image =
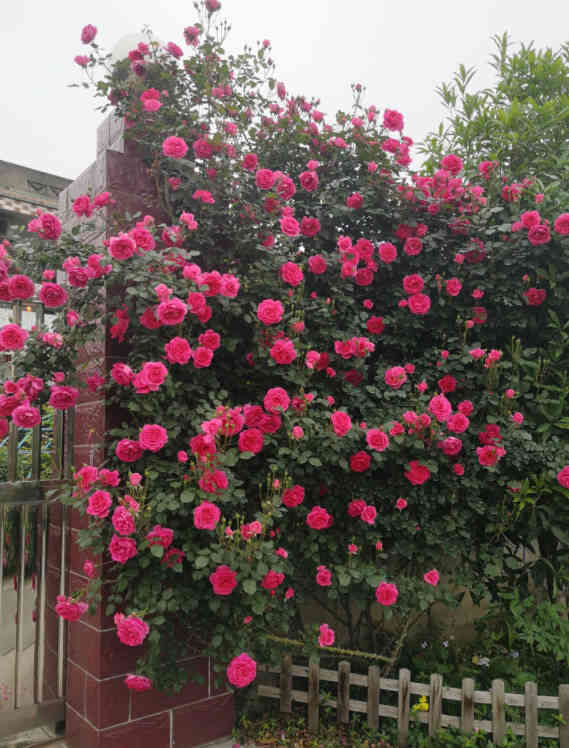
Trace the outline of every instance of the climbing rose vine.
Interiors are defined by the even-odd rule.
[[[460,584],[478,598],[495,590],[501,561],[528,538],[515,510],[524,476],[542,471],[566,500],[569,450],[555,429],[542,439],[532,409],[539,382],[523,364],[554,343],[567,307],[566,293],[553,274],[568,272],[568,213],[530,210],[535,184],[503,187],[499,168],[470,180],[457,156],[447,153],[435,174],[421,175],[411,169],[413,145],[400,112],[363,105],[363,87],[354,84],[354,111],[329,117],[316,99],[292,95],[276,77],[267,40],[233,58],[222,50],[226,26],[216,22],[220,4],[206,1],[196,22],[184,30],[185,46],[143,41],[109,72],[92,25],[82,31],[90,53],[78,57],[105,109],[124,121],[127,153],[145,161],[156,192],[152,211],[129,217],[110,193],[77,195],[73,205],[75,227],[63,231],[57,216],[39,211],[22,239],[1,245],[0,286],[3,301],[24,302],[37,293],[49,320],[43,332],[9,322],[0,331],[0,346],[13,355],[18,376],[6,382],[0,401],[1,429],[34,427],[46,406],[67,411],[86,394],[106,397],[110,416],[105,461],[98,466],[78,465],[68,502],[89,521],[79,541],[92,555],[85,568],[85,588],[72,598],[58,597],[58,614],[75,621],[99,595],[103,561],[111,559],[116,569],[107,603],[122,643],[140,650],[138,669],[125,680],[134,690],[174,687],[186,673],[178,662],[195,646],[215,656],[231,685],[243,688],[255,679],[257,662],[277,657],[280,638],[296,639],[308,653],[341,645],[397,657],[414,620],[436,601],[456,603]],[[102,246],[86,241],[94,218],[108,227]],[[106,336],[108,358],[81,363]]]

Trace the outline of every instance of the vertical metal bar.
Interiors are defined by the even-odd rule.
[[[34,666],[34,701],[40,704],[43,700],[43,690],[45,666],[45,621],[46,599],[47,565],[48,515],[49,508],[45,500],[38,509],[38,521],[40,529],[40,540],[37,588],[37,602],[36,639],[35,643],[36,655]]]
[[[18,449],[18,428],[12,420],[9,427],[8,448],[8,458],[7,473],[8,481],[12,482],[17,479]]]
[[[17,577],[18,581],[17,598],[16,629],[16,644],[14,666],[15,671],[14,680],[14,706],[17,710],[22,704],[22,679],[21,677],[23,644],[24,596],[25,574],[25,553],[26,527],[28,515],[28,507],[22,505],[20,508],[20,533],[19,531],[20,544],[18,556],[18,572]]]
[[[60,617],[58,623],[58,650],[57,673],[57,698],[63,698],[64,694],[65,670],[65,649],[66,623],[64,619]],[[60,574],[59,595],[66,595],[66,582],[67,570],[66,566],[68,522],[67,519],[67,506],[62,504],[61,507],[61,549]]]
[[[54,444],[54,473],[53,477],[58,480],[63,479],[63,452],[64,430],[64,416],[63,411],[57,410],[54,415]]]
[[[73,441],[74,433],[74,409],[70,407],[65,413],[65,421],[64,434],[65,438],[64,447],[64,468],[63,479],[70,479],[73,477],[74,467]]]
[[[4,626],[3,616],[4,594],[4,568],[5,546],[5,527],[7,514],[5,505],[0,503],[0,627]]]

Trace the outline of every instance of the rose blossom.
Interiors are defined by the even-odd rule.
[[[376,589],[376,601],[382,605],[387,606],[393,605],[396,601],[398,596],[398,590],[395,584],[381,582]]]
[[[303,487],[299,485],[295,485],[283,492],[282,502],[285,506],[289,508],[293,508],[299,505],[304,501],[305,491]]]
[[[58,595],[56,599],[57,601],[55,608],[55,612],[62,618],[71,622],[76,621],[87,611],[88,607],[87,603],[76,601],[71,597],[67,597],[63,595]]]
[[[88,504],[86,513],[97,518],[104,518],[109,515],[112,502],[111,496],[107,491],[101,490],[96,490],[88,499]]]
[[[397,499],[396,504],[396,508],[400,511],[401,511],[407,507],[408,503],[404,498],[401,497]]]
[[[377,516],[377,512],[376,508],[372,505],[366,505],[362,510],[360,516],[361,520],[370,525],[374,524]]]
[[[168,157],[177,159],[182,158],[187,154],[188,148],[187,144],[182,138],[175,136],[169,136],[163,141],[162,148],[163,154]]]
[[[231,661],[228,666],[226,672],[229,683],[238,688],[242,688],[247,686],[255,680],[256,676],[256,662],[250,657],[246,653],[242,653]]]
[[[134,647],[142,644],[149,632],[149,627],[147,623],[137,616],[132,614],[126,617],[121,613],[115,613],[113,620],[117,629],[117,633],[118,637],[123,644]]]
[[[405,473],[405,477],[414,485],[422,485],[429,479],[431,474],[429,469],[425,466],[420,464],[418,461],[414,460],[409,463],[409,470]]]
[[[335,634],[334,630],[330,628],[327,624],[322,624],[319,629],[318,645],[321,647],[331,646],[335,640]]]
[[[448,399],[443,395],[438,395],[433,397],[429,403],[428,409],[437,419],[441,424],[448,420],[452,412],[452,406]]]
[[[28,336],[28,332],[16,324],[7,324],[0,329],[0,350],[20,350],[24,348],[25,342]]]
[[[316,583],[321,587],[331,586],[332,582],[332,572],[324,565],[317,566]]]
[[[569,465],[562,467],[562,470],[557,473],[557,480],[560,485],[565,488],[569,488]]]
[[[258,304],[257,311],[257,318],[266,325],[278,324],[282,319],[284,312],[284,307],[280,301],[271,299],[265,299]]]
[[[390,368],[386,370],[384,377],[386,384],[394,389],[398,389],[406,382],[407,376],[404,367],[399,366],[395,366]]]
[[[280,275],[282,280],[286,283],[294,287],[296,287],[302,283],[304,277],[302,269],[296,264],[292,262],[287,262],[282,265],[280,269]]]
[[[407,301],[408,301],[409,310],[416,315],[423,315],[427,314],[431,306],[431,301],[429,296],[421,293],[410,295]]]
[[[319,530],[326,529],[332,524],[332,517],[322,506],[315,506],[307,516],[306,519],[306,524],[312,529]]]
[[[113,561],[122,564],[126,563],[128,560],[136,556],[138,552],[135,541],[131,538],[121,537],[117,535],[113,535],[108,548]]]
[[[123,682],[129,689],[134,691],[141,692],[149,690],[152,688],[152,680],[145,676],[140,675],[128,674],[125,678]]]
[[[190,359],[192,355],[192,350],[187,340],[180,337],[175,337],[164,346],[167,359],[169,363],[186,364]]]
[[[146,424],[139,430],[139,443],[142,448],[149,451],[156,452],[160,450],[168,441],[168,435],[166,429],[156,424]]]
[[[369,468],[371,461],[370,455],[364,451],[360,451],[350,457],[350,467],[353,472],[365,472]]]
[[[143,453],[143,450],[139,442],[128,439],[123,439],[118,442],[115,451],[115,453],[118,459],[124,462],[134,462],[141,458]]]
[[[112,522],[115,531],[121,535],[132,535],[136,530],[136,526],[131,513],[124,506],[119,506],[113,511]]]
[[[389,445],[389,439],[386,433],[379,429],[369,429],[366,434],[366,439],[367,443],[370,448],[380,452],[384,451]]]
[[[352,429],[352,422],[348,414],[342,411],[336,411],[329,416],[332,423],[333,430],[338,437],[343,437]]]
[[[429,584],[433,586],[437,586],[440,578],[440,574],[436,569],[432,569],[424,574],[424,581]]]
[[[213,588],[213,592],[217,595],[227,596],[231,594],[237,585],[237,576],[235,572],[226,565],[218,565],[215,572],[210,575],[209,578]]]

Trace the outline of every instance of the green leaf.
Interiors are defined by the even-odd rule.
[[[152,555],[157,558],[162,558],[164,554],[164,549],[163,545],[155,544],[151,546],[150,550]]]
[[[247,579],[243,584],[243,588],[247,595],[254,595],[257,589],[257,586],[255,581],[251,579]]]

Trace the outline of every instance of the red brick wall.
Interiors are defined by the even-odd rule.
[[[191,748],[230,734],[233,722],[233,695],[215,688],[212,663],[205,657],[197,656],[188,661],[188,667],[202,676],[201,684],[190,681],[179,694],[172,696],[154,691],[139,693],[129,691],[123,683],[125,675],[134,671],[140,648],[130,648],[119,643],[112,618],[105,615],[105,590],[109,583],[103,566],[103,600],[94,616],[87,615],[67,627],[66,688],[66,740],[71,748],[122,748],[126,746],[133,748]],[[132,153],[125,152],[120,123],[112,118],[102,123],[98,133],[97,160],[60,197],[60,217],[67,227],[76,221],[71,209],[73,201],[80,194],[110,191],[120,210],[139,211],[157,216],[154,186],[143,163]],[[85,464],[101,465],[104,459],[105,435],[114,417],[103,396],[84,392],[76,409],[74,443],[74,462],[76,470]],[[82,569],[86,557],[75,541],[77,532],[86,520],[73,510],[70,514],[69,559],[69,587],[72,591],[86,582]],[[93,371],[104,375],[117,359],[117,352],[108,338],[83,353],[82,360]],[[49,566],[50,584],[47,626],[48,653],[52,642],[57,640],[57,618],[53,610],[59,560],[54,558]],[[101,242],[105,237],[102,223],[92,240]],[[58,524],[56,520],[52,527],[53,538],[57,534]],[[45,668],[52,678],[49,657]],[[90,554],[91,560],[101,563],[104,559],[96,559]]]

